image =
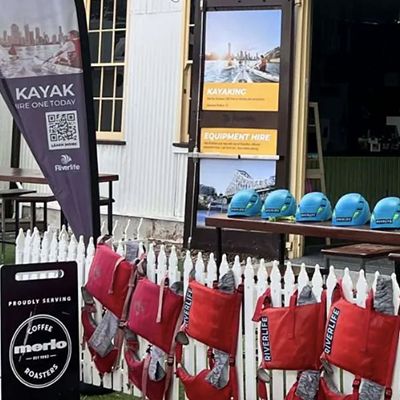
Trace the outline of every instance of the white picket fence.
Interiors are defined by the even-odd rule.
[[[364,308],[369,286],[363,271],[358,272],[355,278],[348,270],[336,271],[332,266],[325,283],[317,265],[310,282],[305,266],[301,267],[296,281],[291,263],[287,264],[285,273],[282,277],[276,261],[267,265],[263,260],[256,262],[250,258],[242,263],[238,255],[231,266],[224,255],[220,267],[220,273],[224,275],[230,268],[235,273],[237,285],[243,277],[245,286],[244,299],[240,326],[244,327],[243,335],[239,335],[238,349],[244,350],[237,355],[240,395],[241,399],[251,400],[256,399],[256,372],[258,364],[258,325],[251,321],[257,299],[270,285],[273,307],[288,306],[290,297],[297,288],[300,292],[305,285],[312,284],[314,294],[320,302],[324,282],[326,285],[328,300],[340,276],[341,277],[346,298]],[[82,238],[78,241],[64,229],[60,232],[45,233],[42,238],[37,230],[25,234],[21,231],[16,241],[16,263],[59,261],[77,261],[79,272],[79,285],[85,283],[95,249],[92,239],[86,248]],[[148,253],[148,278],[155,282],[168,273],[171,283],[183,279],[185,292],[188,286],[189,274],[195,267],[197,281],[210,286],[217,277],[217,265],[211,253],[206,261],[200,251],[194,259],[187,251],[180,263],[175,246],[168,249],[162,244],[157,251],[151,242],[147,247]],[[82,346],[81,377],[83,382],[112,389],[117,391],[140,396],[140,392],[129,384],[127,372],[123,359],[120,368],[113,373],[101,378],[94,367],[89,352]],[[207,366],[207,349],[203,344],[192,341],[184,350],[184,365],[191,374],[196,374]],[[296,379],[296,371],[273,371],[268,389],[271,400],[282,400]],[[351,393],[353,376],[349,373],[335,369],[335,379],[338,386],[344,393]],[[400,400],[400,372],[399,357],[397,357],[393,387],[393,400]],[[396,313],[400,304],[400,289],[393,273],[394,301]],[[175,378],[172,396],[173,400],[179,400],[179,384]],[[117,253],[124,255],[124,241],[120,240],[117,246]],[[379,272],[375,272],[375,279],[371,285],[374,291]],[[143,342],[141,349],[147,348]],[[183,269],[183,278],[179,271]]]

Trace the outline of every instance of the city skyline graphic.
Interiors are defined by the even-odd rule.
[[[26,24],[22,27],[18,26],[17,24],[13,23],[8,30],[3,30],[1,35],[0,44],[4,46],[28,46],[52,44],[58,44],[63,43],[67,40],[68,34],[63,30],[62,25],[58,26],[58,29],[56,33],[41,31],[40,27],[35,27],[31,31],[30,25]]]
[[[4,11],[0,15],[0,44],[4,46],[28,46],[63,43],[66,39],[69,31],[79,29],[76,25],[77,18],[74,3],[69,0],[60,0],[52,7],[48,8],[48,0],[3,0],[2,5]],[[54,12],[54,7],[59,12]],[[24,9],[24,13],[21,13],[21,9]]]

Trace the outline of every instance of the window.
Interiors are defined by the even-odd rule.
[[[195,0],[185,0],[184,24],[185,28],[184,35],[183,60],[182,96],[181,113],[181,119],[179,139],[180,143],[187,143],[189,140],[189,125],[191,85],[191,78],[193,59],[194,28],[195,4]]]
[[[124,82],[126,67],[126,59],[125,55],[127,24],[127,0],[86,0],[86,6],[88,17],[88,26],[92,67],[93,90],[96,126],[98,140],[110,140],[123,141],[122,127]]]

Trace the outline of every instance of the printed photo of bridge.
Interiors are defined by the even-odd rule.
[[[261,196],[263,200],[268,193],[275,188],[276,163],[272,161],[248,160],[202,160],[200,170],[200,181],[198,201],[197,222],[198,225],[204,225],[206,217],[213,214],[226,213],[230,202],[233,196],[241,190],[250,189],[256,190]]]

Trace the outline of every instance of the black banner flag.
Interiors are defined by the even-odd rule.
[[[100,227],[97,159],[90,69],[89,48],[84,6],[81,0],[2,0],[0,18],[0,91],[63,211],[75,235],[98,236]]]

